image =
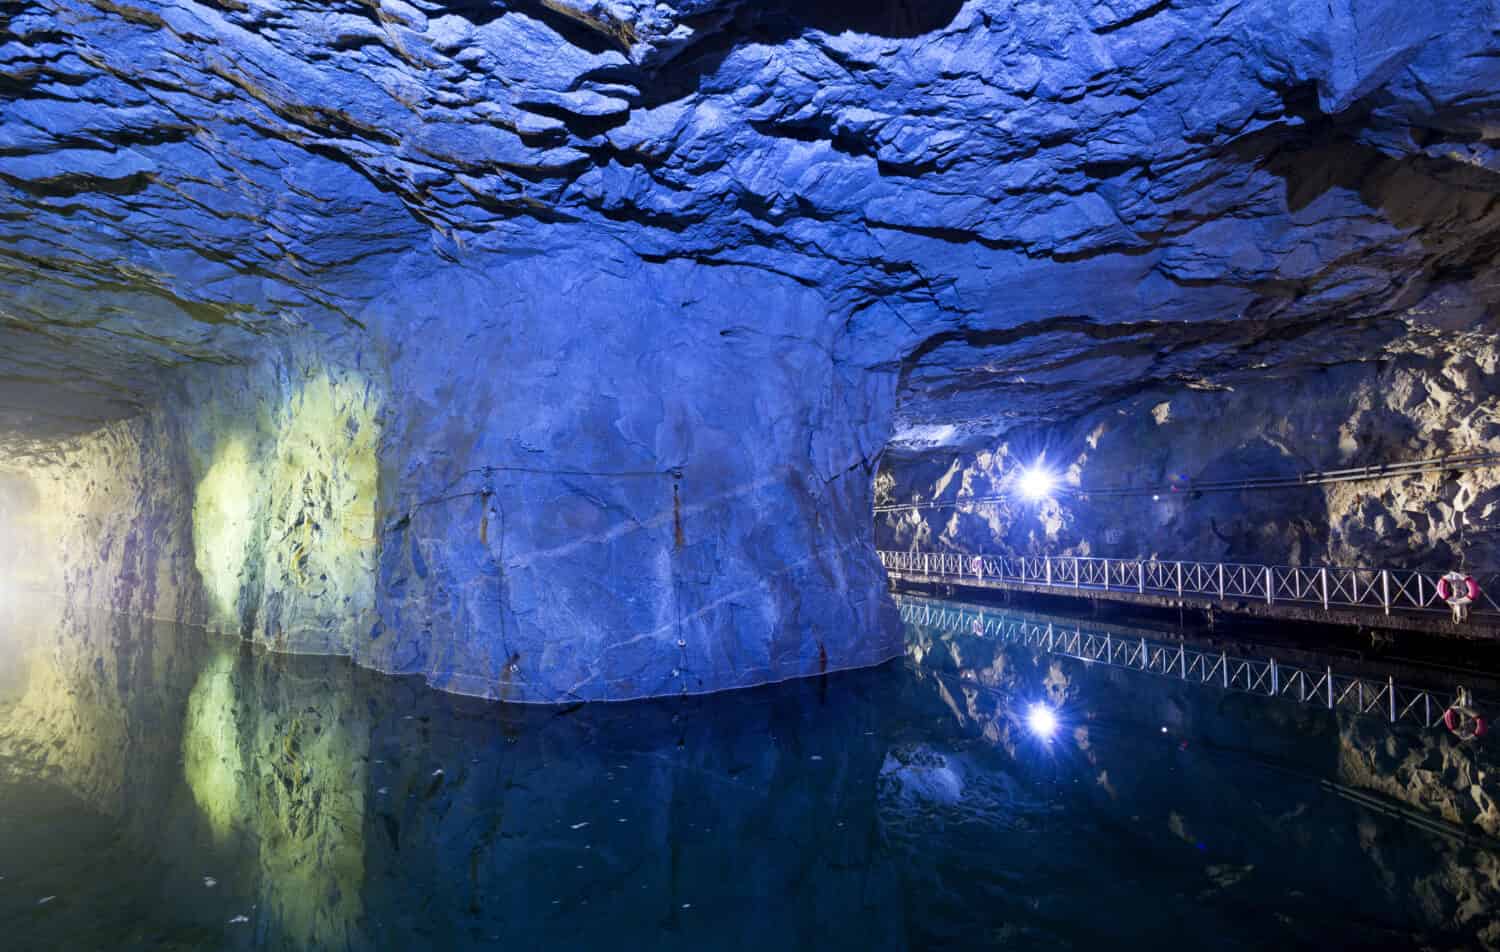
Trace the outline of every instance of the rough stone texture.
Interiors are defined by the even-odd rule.
[[[878,516],[877,540],[883,547],[1193,559],[1298,565],[1323,563],[1446,570],[1461,562],[1474,572],[1500,566],[1500,467],[1484,468],[1293,488],[1194,493],[1193,483],[1284,476],[1410,460],[1500,452],[1500,386],[1494,382],[1499,351],[1490,321],[1474,332],[1426,329],[1407,331],[1359,360],[1315,356],[1326,339],[1306,342],[1312,366],[1295,374],[1262,369],[1223,371],[1187,389],[1158,384],[1080,415],[1063,426],[1017,428],[979,450],[899,449],[889,454],[877,483],[877,503],[944,502],[954,506],[885,512]],[[1062,491],[1049,501],[1029,502],[1014,488],[1017,475],[1040,460],[1058,475]],[[1078,490],[1116,487],[1160,490],[1130,496],[1088,495]]]
[[[868,542],[869,472],[887,438],[954,446],[1037,420],[1068,421],[1108,396],[1192,381],[1247,359],[1292,374],[1332,353],[1354,359],[1428,318],[1474,327],[1497,299],[1494,125],[1500,76],[1493,2],[1222,2],[789,2],[574,0],[216,3],[187,0],[45,0],[0,5],[0,440],[19,458],[87,468],[67,447],[103,423],[159,411],[143,432],[162,439],[183,411],[249,416],[267,454],[227,464],[268,479],[325,451],[314,470],[359,458],[273,423],[299,398],[276,368],[297,365],[334,383],[357,373],[370,382],[379,432],[375,552],[321,545],[330,573],[304,562],[309,501],[340,500],[339,532],[360,536],[368,517],[359,474],[205,511],[220,526],[247,521],[261,588],[215,549],[201,609],[272,642],[287,631],[391,670],[422,671],[452,689],[549,700],[719,688],[871,661],[894,652]],[[201,481],[196,449],[141,449],[160,464],[145,513],[179,526],[190,488],[158,482],[160,472]],[[155,558],[186,592],[205,571],[161,551]],[[372,585],[342,576],[373,559]]]

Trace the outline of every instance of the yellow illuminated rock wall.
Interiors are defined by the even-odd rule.
[[[305,366],[250,406],[215,407],[193,420],[187,442],[193,476],[192,517],[194,563],[205,588],[207,617],[212,627],[241,632],[282,650],[347,653],[353,632],[369,629],[374,609],[374,579],[378,541],[376,530],[380,401],[377,390],[363,374]]]
[[[286,651],[349,654],[355,632],[369,631],[375,609],[381,389],[370,375],[341,368],[331,361],[290,351],[253,367],[200,371],[147,416],[103,428],[71,445],[56,459],[29,469],[36,497],[28,528],[39,541],[35,584],[53,591],[67,604],[184,622],[238,634]]]

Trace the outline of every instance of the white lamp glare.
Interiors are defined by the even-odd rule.
[[[1038,703],[1032,705],[1027,716],[1027,724],[1032,733],[1042,739],[1049,739],[1055,734],[1058,725],[1056,715],[1051,708],[1044,704]]]
[[[1022,495],[1029,500],[1036,501],[1050,496],[1055,486],[1056,481],[1053,475],[1038,464],[1030,467],[1021,473],[1017,485]]]

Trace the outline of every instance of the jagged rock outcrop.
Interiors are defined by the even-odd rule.
[[[1429,318],[1472,326],[1495,302],[1497,9],[1485,0],[1402,3],[877,2],[343,0],[330,4],[148,0],[14,0],[0,5],[0,439],[15,458],[51,464],[40,478],[65,486],[102,461],[100,424],[155,415],[136,432],[160,440],[204,418],[257,435],[242,447],[142,448],[153,511],[173,526],[231,469],[254,475],[248,501],[199,506],[216,525],[250,526],[237,554],[179,559],[182,537],[139,536],[173,590],[207,586],[179,618],[223,623],[275,644],[283,632],[463,691],[544,700],[708,690],[868,662],[896,651],[880,589],[867,520],[871,471],[889,436],[945,444],[1039,420],[1063,420],[1147,386],[1176,386],[1247,358],[1292,374],[1310,361],[1298,342],[1324,335],[1317,357],[1355,359]],[[325,390],[339,423],[369,413],[347,452],[294,429],[299,383],[287,368],[368,390]],[[337,534],[309,508],[336,496]],[[374,574],[355,584],[322,585],[368,565]],[[257,492],[288,472],[299,489]]]
[[[877,534],[882,547],[1287,564],[1379,565],[1444,571],[1461,564],[1478,573],[1500,566],[1500,468],[1490,464],[1355,481],[1224,491],[1198,491],[1199,486],[1380,466],[1392,462],[1500,454],[1500,387],[1493,376],[1500,356],[1491,320],[1474,330],[1428,328],[1403,332],[1355,360],[1338,353],[1339,340],[1322,333],[1299,345],[1308,364],[1294,372],[1259,366],[1258,347],[1241,357],[1251,369],[1229,365],[1185,388],[1159,383],[1090,410],[1063,425],[1018,427],[976,449],[912,446],[890,452],[878,481],[877,502],[898,507],[878,514]],[[1057,474],[1059,491],[1046,500],[1029,500],[1016,489],[1018,474],[1040,464]]]

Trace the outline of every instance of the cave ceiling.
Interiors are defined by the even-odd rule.
[[[628,270],[674,259],[752,269],[819,289],[851,342],[841,358],[901,374],[896,435],[960,423],[957,432],[985,436],[1021,420],[1066,416],[1148,385],[1224,386],[1240,373],[1367,359],[1416,319],[1482,327],[1500,295],[1493,264],[1500,247],[1500,11],[1493,2],[1095,0],[914,2],[600,0],[260,2],[256,0],[7,0],[0,10],[0,441],[14,449],[73,435],[144,409],[175,367],[249,360],[268,339],[302,329],[358,336],[363,312],[397,268],[495,267],[506,258],[585,248],[600,267]],[[697,319],[718,321],[734,309],[707,307]]]

